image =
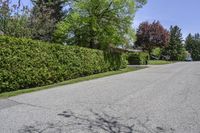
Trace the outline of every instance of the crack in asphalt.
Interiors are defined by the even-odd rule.
[[[19,102],[11,99],[6,99],[2,101],[7,101],[5,102],[1,105],[1,100],[0,103],[0,110],[10,108],[14,106],[23,105],[34,107],[45,109],[50,109],[50,108],[45,107],[31,104]]]
[[[17,102],[6,99],[2,99],[4,100],[0,100],[0,110],[6,109],[7,108],[19,105],[19,103]]]

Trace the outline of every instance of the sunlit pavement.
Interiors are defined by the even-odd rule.
[[[133,133],[137,132],[152,133],[169,133],[173,132],[178,133],[200,133],[200,62],[183,62],[181,63],[177,63],[152,67],[133,72],[83,82],[75,84],[58,87],[51,89],[13,97],[5,100],[0,100],[0,133],[60,133],[91,133],[95,132],[100,133]]]

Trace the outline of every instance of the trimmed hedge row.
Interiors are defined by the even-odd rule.
[[[98,50],[91,49],[74,46],[65,46],[58,44],[52,44],[44,42],[27,39],[20,39],[2,36],[0,36],[0,93],[22,89],[37,87],[51,84],[75,78],[89,75],[108,71],[121,69],[126,67],[127,63],[125,56],[119,53],[113,53],[105,52]]]
[[[133,53],[128,53],[128,61],[130,65],[147,65],[148,64],[149,56],[148,54],[144,52],[139,53],[135,53],[131,52]]]

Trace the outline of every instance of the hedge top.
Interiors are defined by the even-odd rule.
[[[81,77],[89,75],[108,71],[113,70],[117,70],[126,67],[127,63],[126,59],[124,55],[120,53],[116,53],[102,52],[104,51],[74,46],[67,46],[59,44],[51,44],[46,42],[36,41],[29,39],[7,37],[5,36],[0,36],[0,93],[3,92],[42,86],[51,84],[74,78]]]

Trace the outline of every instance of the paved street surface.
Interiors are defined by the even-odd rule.
[[[186,63],[178,63],[160,66],[157,66],[133,72],[108,77],[55,88],[14,97],[0,101],[0,133],[200,133],[200,62],[190,62]]]

